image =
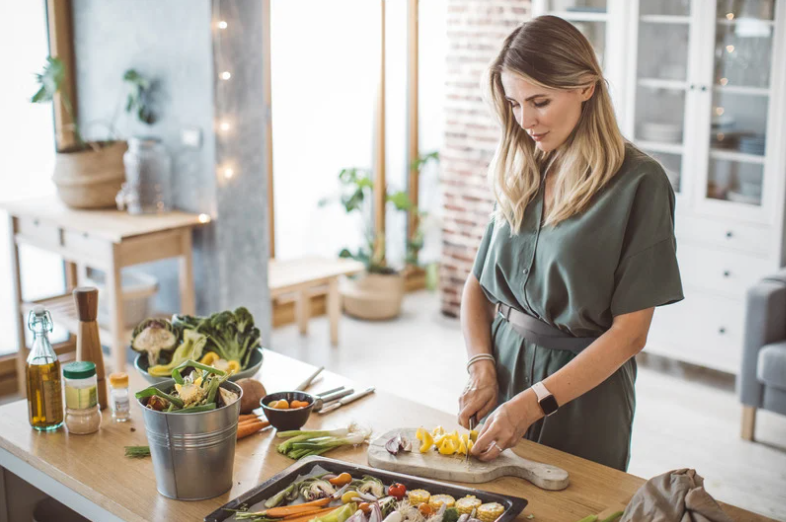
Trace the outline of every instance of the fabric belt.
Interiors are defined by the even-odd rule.
[[[575,353],[579,353],[595,341],[598,337],[575,337],[530,315],[500,302],[497,305],[497,313],[507,321],[516,332],[524,338],[538,345],[549,349],[570,351]]]

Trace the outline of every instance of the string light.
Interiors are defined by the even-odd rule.
[[[224,177],[229,180],[230,179],[234,176],[234,170],[231,168],[225,168],[223,172]]]
[[[226,132],[230,130],[230,124],[226,121],[224,121],[220,123],[219,127],[221,131]]]
[[[203,213],[198,216],[198,218],[199,222],[203,224],[208,223],[211,221],[210,215]]]
[[[720,85],[724,86],[728,84],[728,78],[726,78],[724,77],[719,80]]]
[[[735,17],[734,13],[730,13],[732,12],[726,14],[727,21],[728,20],[732,21]]]
[[[224,80],[229,80],[231,77],[231,73],[227,71],[225,71],[221,73],[220,77]]]
[[[735,48],[734,45],[727,45],[726,48],[727,52],[731,53],[733,52]]]
[[[226,29],[228,24],[227,23],[227,22],[223,20],[218,22],[218,28],[222,29]]]
[[[724,114],[725,110],[723,107],[717,107],[715,111],[718,116],[719,114],[719,116]]]

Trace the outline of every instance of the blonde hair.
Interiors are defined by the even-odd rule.
[[[574,26],[558,17],[541,16],[521,25],[507,37],[501,50],[488,69],[486,81],[488,98],[501,123],[501,138],[488,172],[497,204],[493,215],[498,226],[507,220],[513,234],[518,234],[526,208],[540,189],[543,171],[557,157],[559,173],[555,181],[553,202],[544,221],[544,225],[555,225],[585,209],[593,197],[618,171],[624,159],[625,143],[617,124],[607,85],[591,44]],[[501,75],[504,70],[543,88],[566,90],[595,86],[594,93],[583,105],[579,121],[568,139],[558,150],[545,153],[536,148],[534,142],[517,123],[502,86]]]

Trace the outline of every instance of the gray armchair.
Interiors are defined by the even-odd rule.
[[[756,410],[761,408],[786,415],[786,268],[764,279],[749,289],[747,296],[745,331],[742,365],[737,381],[737,386],[743,406],[742,439],[754,440]]]

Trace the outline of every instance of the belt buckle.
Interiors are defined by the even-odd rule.
[[[509,322],[510,312],[511,314],[512,308],[513,307],[508,306],[506,312],[503,312],[502,309],[503,304],[504,303],[501,302],[497,303],[497,313],[501,316],[507,321]]]

